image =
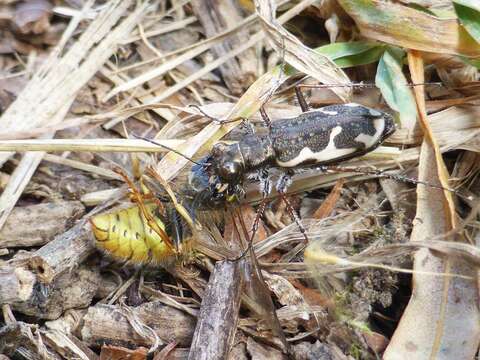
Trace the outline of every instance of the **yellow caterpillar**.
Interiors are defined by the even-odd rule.
[[[138,264],[152,263],[157,264],[164,264],[170,260],[174,259],[176,252],[171,240],[167,234],[165,228],[165,224],[159,212],[156,204],[152,203],[149,203],[91,217],[90,221],[96,241],[96,246],[100,249],[105,251],[114,258],[124,261],[129,261]],[[148,214],[149,220],[144,214],[145,210]],[[143,205],[144,211],[140,210]]]

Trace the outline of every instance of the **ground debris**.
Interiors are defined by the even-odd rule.
[[[480,315],[477,286],[480,261],[478,223],[480,104],[479,98],[480,8],[468,1],[423,2],[413,7],[397,1],[281,1],[277,9],[274,0],[106,1],[0,0],[0,292],[0,359],[297,359],[301,360],[448,359],[470,360],[479,349]],[[310,128],[299,134],[300,122],[291,122],[303,112],[331,118],[357,106],[395,121],[396,131],[373,152],[354,150],[357,156],[346,161],[334,131],[352,135],[338,124],[325,139],[328,165],[280,168],[275,157],[267,168],[254,165],[238,192],[241,204],[230,197],[218,207],[207,190],[197,193],[185,185],[197,182],[217,185],[216,190],[230,195],[235,178],[226,184],[204,169],[220,168],[220,160],[212,160],[212,147],[222,140],[229,146],[258,134],[267,144],[276,129],[264,119],[288,121],[297,137],[285,146],[311,152],[318,139]],[[366,145],[369,135],[362,133],[352,141]],[[280,184],[292,181],[284,197]],[[317,109],[335,103],[336,111]],[[301,89],[306,105],[295,92]],[[263,154],[253,152],[254,161]]]

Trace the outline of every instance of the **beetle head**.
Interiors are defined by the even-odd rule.
[[[244,176],[245,167],[244,160],[239,147],[238,143],[232,144],[227,144],[220,142],[213,146],[211,151],[210,162],[213,171],[212,175],[216,175],[222,183],[233,184],[238,184]]]

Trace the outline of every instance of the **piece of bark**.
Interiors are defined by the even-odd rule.
[[[341,360],[351,360],[354,358],[346,355],[334,344],[326,344],[321,342],[317,340],[314,344],[305,341],[294,345],[293,346],[294,359],[318,359]]]
[[[235,26],[243,19],[233,0],[193,0],[191,3],[195,14],[201,23],[205,31],[207,37],[213,37],[219,33]],[[254,49],[247,49],[241,56],[229,60],[219,67],[225,82],[230,91],[235,95],[241,95],[246,88],[254,82],[256,75],[256,55]],[[237,31],[237,32],[213,47],[212,50],[216,56],[218,58],[228,53],[243,44],[249,37],[248,30]]]
[[[59,360],[63,359],[62,357],[51,349],[47,349],[46,345],[37,337],[37,325],[34,325],[21,322],[18,322],[14,324],[3,326],[0,330],[0,353],[15,359],[21,359],[42,360],[47,358],[50,360]]]
[[[251,250],[250,261],[246,262],[242,271],[248,280],[244,289],[244,294],[242,297],[242,304],[246,306],[257,317],[261,318],[271,331],[274,336],[267,336],[269,337],[262,340],[271,344],[281,349],[286,353],[291,353],[291,348],[284,333],[279,319],[277,316],[277,311],[272,299],[270,291],[267,286],[258,262],[258,261]]]
[[[193,278],[188,272],[182,271],[182,266],[176,265],[174,269],[169,269],[169,272],[176,278],[186,283],[194,293],[203,298],[203,295],[205,291],[207,284],[206,280],[202,278],[197,276]]]
[[[64,233],[72,222],[84,214],[85,209],[81,202],[75,201],[62,202],[55,203],[46,203],[14,208],[0,232],[0,248],[13,247],[21,247],[40,246],[50,241],[58,234]]]
[[[78,338],[79,337],[79,333],[78,329],[83,320],[84,315],[87,313],[87,309],[73,309],[65,312],[60,318],[50,321],[45,321],[45,328],[49,330],[61,332],[65,334],[72,334]]]
[[[158,301],[153,301],[131,309],[130,315],[118,305],[112,305],[98,304],[89,308],[87,313],[84,318],[84,322],[81,331],[81,336],[83,341],[90,345],[96,345],[104,343],[120,346],[143,346],[150,347],[155,343],[151,332],[146,333],[149,336],[143,336],[135,331],[127,316],[133,316],[137,322],[150,327],[160,339],[166,343],[174,341],[181,346],[189,346],[193,333],[195,320],[190,316],[176,309],[162,304]]]
[[[31,297],[36,280],[35,275],[31,272],[20,267],[17,268],[13,267],[0,268],[0,304],[9,304],[20,301],[25,301]]]
[[[241,293],[243,286],[244,279],[241,271],[239,262],[234,262],[225,261],[216,263],[215,268],[210,278],[202,303],[188,359],[192,360],[203,359],[213,360],[216,359],[226,359],[230,350],[233,345],[234,336],[236,332]]]
[[[172,360],[186,360],[188,359],[189,349],[187,348],[175,348],[169,353],[167,358],[165,359]],[[158,359],[154,357],[154,359],[152,360],[156,360]],[[161,360],[164,358],[160,358],[157,360]]]
[[[39,281],[47,284],[53,281],[57,277],[66,271],[73,269],[85,260],[91,254],[95,251],[94,243],[92,237],[90,226],[82,221],[63,234],[58,235],[55,239],[42,247],[35,252],[28,261],[29,266],[37,275]]]
[[[12,306],[15,311],[38,318],[45,319],[56,319],[60,317],[63,312],[70,309],[87,307],[91,302],[93,297],[97,291],[98,285],[100,281],[99,268],[87,264],[83,264],[76,270],[66,273],[59,277],[53,283],[47,284],[37,283],[34,287],[31,296],[25,301],[13,303]]]
[[[96,299],[103,299],[107,297],[108,296],[119,287],[119,281],[121,281],[117,278],[111,273],[103,272],[101,278],[100,283],[95,296]]]
[[[246,343],[244,340],[243,342],[235,341],[235,345],[232,348],[228,356],[228,360],[248,360],[249,358],[247,355],[246,347]]]
[[[250,336],[247,340],[247,351],[252,359],[265,360],[286,360],[287,356],[280,351],[272,347],[262,344],[255,342]]]
[[[67,335],[61,332],[57,331],[42,331],[41,333],[44,340],[47,345],[61,355],[65,359],[81,359],[98,360],[99,358],[97,354],[96,354],[83,343],[79,339],[72,335]]]

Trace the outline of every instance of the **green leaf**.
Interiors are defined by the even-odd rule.
[[[390,47],[383,55],[379,62],[375,81],[388,105],[399,114],[401,124],[408,127],[412,126],[416,120],[417,112],[416,104],[410,87],[404,85],[408,83],[402,71],[404,53],[401,49]]]
[[[336,65],[342,68],[345,68],[362,65],[373,63],[379,60],[385,48],[384,45],[373,42],[360,41],[356,42],[348,42],[328,44],[314,49],[317,52],[328,57],[335,62]]]
[[[361,41],[355,42],[346,42],[329,44],[314,49],[315,52],[326,56],[336,63],[336,65],[342,68],[346,68],[351,67],[373,63],[379,60],[385,50],[385,46],[375,42]],[[287,76],[293,75],[298,71],[288,64],[285,67],[284,71]]]
[[[477,0],[454,0],[453,2],[455,10],[460,21],[460,22],[470,35],[474,38],[477,43],[480,43],[480,2]]]

